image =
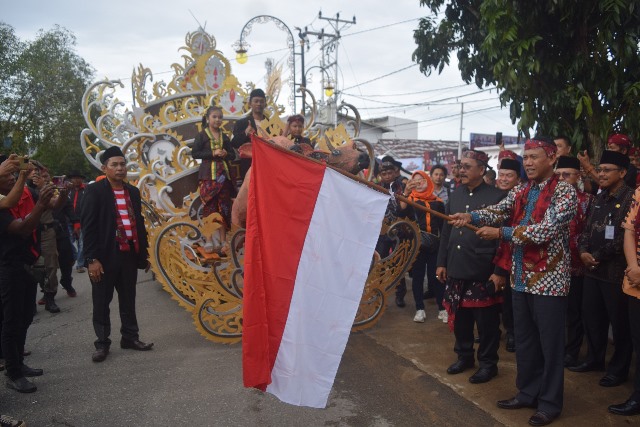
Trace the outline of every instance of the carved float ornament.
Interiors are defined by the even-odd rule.
[[[172,64],[173,75],[169,81],[154,81],[152,71],[141,64],[134,69],[132,76],[133,105],[127,106],[117,98],[117,90],[124,87],[120,81],[105,80],[93,84],[87,88],[82,100],[83,113],[87,126],[79,137],[85,156],[99,170],[99,154],[111,146],[119,146],[126,156],[129,181],[140,189],[143,200],[143,212],[149,234],[151,264],[155,278],[179,305],[191,313],[197,330],[209,340],[226,343],[239,342],[242,334],[242,302],[244,251],[244,229],[233,229],[227,233],[230,252],[226,257],[206,253],[203,248],[203,233],[209,234],[220,226],[221,218],[216,213],[203,219],[197,179],[199,162],[191,157],[191,144],[201,128],[201,118],[208,105],[220,105],[224,111],[223,130],[230,135],[236,120],[249,113],[248,94],[255,86],[249,85],[243,87],[232,73],[231,64],[217,48],[215,38],[200,29],[186,35],[181,64]],[[353,329],[371,328],[380,318],[395,284],[408,269],[417,255],[419,234],[415,224],[400,222],[384,226],[382,231],[396,242],[395,250],[385,258],[374,259]],[[351,144],[357,135],[360,119],[354,107],[355,118],[347,127],[340,125],[334,129],[325,129],[308,122],[305,132],[316,145],[315,149],[331,153],[344,144]],[[274,103],[275,96],[267,94],[266,120],[261,123],[259,132],[268,138],[281,135],[286,124],[280,117],[285,108]],[[317,115],[314,95],[304,89],[312,100],[311,118]],[[276,92],[281,84],[273,82],[268,85]]]

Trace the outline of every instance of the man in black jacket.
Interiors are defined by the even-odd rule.
[[[118,291],[122,338],[120,342],[121,348],[144,351],[152,349],[153,343],[147,344],[139,340],[139,332],[135,308],[137,269],[149,270],[147,233],[141,211],[141,201],[139,189],[124,182],[127,175],[126,161],[122,152],[118,147],[110,147],[101,156],[102,170],[107,178],[87,186],[81,212],[81,221],[83,228],[83,245],[85,253],[85,262],[88,267],[90,279],[92,283],[93,309],[93,324],[97,339],[95,343],[96,350],[91,358],[95,362],[101,362],[105,360],[109,352],[111,341],[109,337],[111,331],[109,306],[112,299],[114,289]]]
[[[446,370],[450,374],[458,374],[474,366],[474,322],[477,323],[480,340],[477,357],[480,365],[478,371],[468,379],[472,383],[485,383],[497,375],[498,349],[500,336],[499,325],[500,321],[499,316],[502,295],[494,292],[504,286],[504,278],[492,274],[494,269],[492,262],[498,245],[494,242],[482,240],[471,230],[464,228],[454,228],[449,224],[445,224],[442,231],[438,256],[436,275],[441,282],[446,282],[445,295],[445,306],[447,310],[449,323],[453,328],[456,339],[454,349],[459,359]],[[451,194],[446,209],[447,214],[466,213],[495,204],[505,197],[506,193],[484,182],[483,177],[487,169],[488,156],[484,152],[473,150],[464,152],[460,166],[461,185]],[[493,289],[486,285],[490,277],[496,282]]]
[[[251,143],[250,135],[256,132],[261,121],[265,120],[264,112],[266,105],[266,97],[265,92],[261,89],[255,89],[250,93],[249,102],[250,110],[251,114],[236,121],[233,130],[233,137],[231,141],[232,146],[237,149],[245,143]],[[251,159],[243,158],[239,159],[240,167],[240,171],[241,179],[244,179],[247,171],[251,165]]]

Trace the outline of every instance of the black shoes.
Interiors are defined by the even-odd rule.
[[[453,375],[458,374],[463,372],[467,369],[471,368],[475,365],[473,360],[466,361],[468,360],[459,359],[450,366],[447,369],[447,373]]]
[[[485,383],[489,381],[498,374],[498,370],[497,366],[486,368],[481,368],[476,371],[476,373],[469,378],[469,383],[476,384]]]
[[[584,362],[572,367],[567,368],[571,371],[574,372],[584,373],[582,372],[599,371],[603,371],[604,369],[604,365],[596,363],[590,362]]]
[[[577,359],[572,356],[568,354],[564,356],[564,367],[568,368],[575,367],[579,364],[578,363]]]
[[[148,344],[138,340],[132,341],[130,341],[122,339],[120,342],[120,345],[122,349],[130,349],[140,351],[147,351],[152,349],[153,345],[153,343],[148,343]]]
[[[515,352],[516,347],[515,344],[515,339],[513,335],[511,334],[507,334],[506,337],[506,351],[511,353]]]
[[[404,301],[404,297],[402,297],[396,296],[396,297],[395,301],[397,306],[401,308],[405,307],[406,305]]]
[[[20,377],[12,381],[10,378],[7,378],[6,383],[7,388],[15,390],[21,393],[31,393],[36,391],[37,387],[31,382],[24,377]]]
[[[608,374],[603,377],[599,380],[599,385],[603,387],[615,387],[620,385],[626,381],[626,377],[619,377],[615,375],[609,374]]]
[[[544,426],[550,424],[559,415],[552,415],[541,411],[537,411],[534,415],[530,417],[528,423],[533,426]]]
[[[26,377],[34,377],[43,375],[43,369],[36,368],[32,368],[26,365],[22,365],[21,370],[22,374]]]
[[[502,409],[514,410],[524,408],[537,408],[537,403],[528,404],[520,401],[515,397],[510,399],[505,400],[501,400],[497,402],[497,406]]]
[[[74,287],[70,285],[69,286],[65,288],[66,292],[69,297],[74,298],[77,296],[77,293]]]
[[[102,362],[106,359],[109,352],[109,349],[103,348],[98,348],[92,355],[92,361],[98,363]]]
[[[612,405],[608,406],[608,412],[618,415],[629,416],[636,415],[640,414],[640,402],[632,400],[628,400],[622,404]]]

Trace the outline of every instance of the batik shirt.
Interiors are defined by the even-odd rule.
[[[501,227],[502,238],[512,243],[511,287],[517,291],[546,296],[567,296],[570,284],[569,223],[576,214],[577,206],[575,188],[564,182],[558,182],[548,207],[540,223],[529,223],[541,192],[550,181],[548,179],[539,184],[533,183],[528,195],[528,199],[524,201],[525,213],[520,223],[511,227]],[[526,183],[517,186],[509,192],[506,198],[497,204],[484,209],[472,212],[472,224],[480,226],[499,226],[512,217],[516,198],[523,197]],[[549,261],[544,270],[536,271],[524,263],[524,248],[529,245],[537,246],[540,252]]]

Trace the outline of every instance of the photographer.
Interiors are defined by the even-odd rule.
[[[0,195],[13,195],[17,191],[21,192],[20,200],[14,208],[0,210],[0,295],[3,311],[3,325],[1,338],[3,355],[6,363],[7,387],[25,393],[36,391],[36,386],[24,377],[42,376],[43,370],[31,368],[23,364],[23,354],[27,331],[32,321],[34,312],[33,305],[37,290],[37,284],[29,272],[39,255],[39,243],[37,229],[43,212],[49,208],[55,190],[50,184],[42,187],[39,198],[20,183],[16,182],[15,171],[0,167]],[[25,172],[21,172],[19,176],[21,183],[26,179]]]

